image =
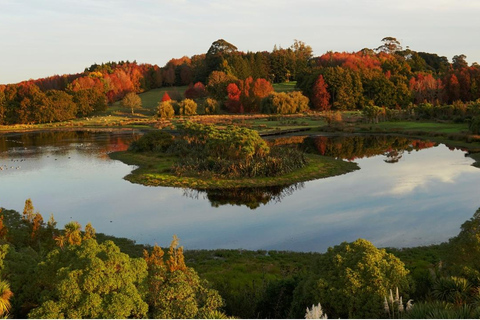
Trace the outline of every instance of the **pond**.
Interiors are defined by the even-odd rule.
[[[0,206],[22,212],[26,198],[31,198],[36,209],[47,219],[52,212],[60,227],[72,220],[84,225],[90,221],[98,232],[132,239],[140,243],[168,245],[173,234],[177,235],[185,249],[251,249],[307,251],[324,252],[329,246],[362,238],[372,241],[376,246],[408,247],[442,242],[457,234],[462,223],[471,217],[479,206],[480,192],[480,170],[472,166],[473,160],[465,156],[465,152],[428,142],[390,136],[312,137],[281,138],[271,142],[277,144],[302,143],[312,151],[357,162],[361,169],[345,175],[287,186],[267,189],[237,189],[226,192],[217,190],[203,191],[163,187],[148,187],[134,184],[121,179],[135,168],[109,158],[107,152],[125,150],[130,142],[138,138],[140,132],[126,130],[115,132],[57,132],[0,134]]]

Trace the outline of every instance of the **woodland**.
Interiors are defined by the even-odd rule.
[[[372,49],[365,48],[357,52],[329,52],[317,57],[313,57],[311,47],[297,39],[288,49],[274,47],[271,52],[241,52],[232,44],[222,39],[213,42],[206,54],[171,59],[164,67],[127,61],[94,64],[79,73],[25,81],[15,84],[0,85],[0,125],[50,123],[95,115],[107,110],[113,102],[122,100],[123,105],[131,108],[132,113],[141,106],[134,95],[157,88],[170,88],[176,86],[188,86],[183,94],[173,91],[165,95],[158,107],[158,117],[169,118],[175,115],[191,115],[197,113],[197,104],[203,104],[203,114],[250,114],[261,113],[278,114],[336,110],[362,110],[376,120],[379,114],[392,118],[414,114],[414,118],[470,121],[478,114],[480,93],[480,66],[476,63],[468,64],[465,55],[460,54],[453,57],[451,62],[445,57],[435,54],[404,49],[394,37],[385,37],[378,48]],[[297,88],[292,92],[274,92],[272,84],[295,82]]]
[[[377,248],[367,240],[340,243],[323,253],[229,250],[210,250],[184,251],[175,235],[169,247],[139,245],[133,241],[97,233],[91,224],[81,227],[76,221],[58,229],[53,215],[47,220],[35,210],[29,198],[22,213],[0,208],[0,316],[15,318],[322,318],[475,318],[480,317],[480,210],[462,225],[459,235],[440,245],[403,249]],[[328,52],[315,58],[309,45],[297,40],[288,48],[274,47],[271,52],[243,52],[223,39],[215,40],[205,54],[171,59],[164,67],[127,61],[94,64],[79,73],[0,85],[0,128],[7,130],[18,124],[33,125],[53,123],[101,115],[119,104],[135,117],[142,108],[140,95],[159,88],[166,89],[152,117],[155,126],[165,120],[181,119],[174,131],[181,139],[156,129],[129,146],[132,153],[158,152],[179,177],[191,175],[241,177],[269,176],[303,169],[308,162],[303,154],[266,143],[256,131],[235,126],[200,124],[183,120],[196,115],[265,115],[275,122],[276,115],[305,114],[329,123],[323,130],[346,130],[343,122],[353,114],[361,115],[351,121],[356,128],[391,132],[402,126],[463,144],[471,143],[480,150],[480,64],[467,64],[466,55],[458,54],[450,60],[436,54],[404,49],[396,38],[385,37],[378,48],[364,48],[357,52]],[[357,154],[342,146],[340,137],[337,144],[328,145],[320,138],[310,141],[310,147],[320,153],[337,152],[342,157],[354,159]],[[400,146],[418,149],[430,147],[433,142],[398,140]],[[294,83],[294,90],[275,91],[274,86]],[[363,153],[372,155],[379,146],[373,145]],[[174,164],[167,150],[177,157]],[[186,88],[181,93],[171,88]]]

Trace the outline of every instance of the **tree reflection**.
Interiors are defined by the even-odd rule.
[[[201,197],[208,199],[213,207],[219,207],[223,205],[230,205],[245,206],[253,210],[257,208],[261,205],[265,205],[270,202],[279,202],[284,198],[291,195],[297,190],[304,188],[304,183],[297,183],[292,185],[284,186],[263,187],[247,188],[212,189],[203,190],[189,189],[184,189],[184,196],[194,199]]]
[[[303,144],[307,151],[321,154],[327,156],[351,161],[362,158],[382,155],[386,156],[385,163],[397,163],[402,157],[405,151],[410,152],[430,148],[438,144],[434,142],[413,139],[404,137],[385,135],[352,135],[350,136],[337,136],[333,137],[323,136],[316,136],[305,139]]]

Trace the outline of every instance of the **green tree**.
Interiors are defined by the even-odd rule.
[[[386,37],[381,40],[383,44],[377,48],[375,50],[379,52],[383,52],[391,54],[392,54],[403,49],[400,43],[396,38],[392,37]]]
[[[206,318],[219,311],[218,309],[223,306],[223,301],[218,292],[209,288],[207,282],[201,279],[193,269],[189,268],[185,265],[182,247],[178,247],[178,240],[175,236],[166,255],[160,247],[155,246],[150,254],[147,250],[143,254],[148,267],[148,290],[146,300],[150,307],[149,316],[155,318]]]
[[[141,293],[137,287],[141,286],[147,275],[147,267],[144,259],[133,259],[122,252],[111,240],[99,245],[95,239],[89,239],[76,246],[69,246],[64,250],[56,249],[49,253],[45,261],[38,265],[37,281],[33,286],[42,289],[40,293],[40,306],[32,310],[28,316],[32,318],[115,318],[146,317],[149,306],[143,301]]]
[[[480,209],[478,209],[471,219],[462,224],[460,233],[449,241],[449,247],[446,251],[446,260],[445,258],[446,268],[453,274],[465,277],[475,284],[480,286]]]
[[[142,103],[141,99],[137,94],[133,92],[128,92],[122,100],[121,103],[123,107],[131,109],[132,116],[134,114],[134,110],[139,109],[142,107]]]
[[[352,243],[344,243],[329,249],[321,258],[318,272],[320,276],[316,283],[315,300],[320,302],[330,317],[369,318],[378,318],[383,316],[383,301],[390,289],[398,287],[402,293],[409,289],[408,273],[403,264],[398,258],[382,249],[378,249],[367,240],[359,239]]]

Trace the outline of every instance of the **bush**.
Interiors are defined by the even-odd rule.
[[[480,134],[480,116],[473,117],[469,125],[469,130],[474,134]]]
[[[161,102],[159,103],[158,108],[158,114],[160,118],[165,119],[170,119],[174,117],[175,113],[174,105],[175,103],[171,100],[166,100],[168,101]]]
[[[178,104],[179,108],[178,112],[180,116],[181,115],[195,115],[197,110],[197,104],[194,100],[190,99],[184,99]]]
[[[164,152],[172,145],[173,141],[173,136],[163,131],[159,130],[154,130],[156,131],[151,131],[145,134],[139,139],[131,143],[128,150],[134,152]]]
[[[183,129],[183,137],[176,142],[169,151],[176,151],[180,158],[174,169],[178,175],[216,175],[230,177],[244,177],[275,176],[284,174],[300,168],[306,165],[306,160],[302,152],[292,148],[278,148],[270,149],[264,140],[260,137],[256,131],[245,128],[230,126],[225,129],[219,129],[213,126],[190,123],[186,123]]]
[[[219,113],[220,106],[217,100],[211,98],[207,98],[204,103],[205,114],[215,114]]]
[[[261,113],[272,114],[290,114],[294,113],[305,112],[309,110],[308,103],[309,105],[309,99],[298,91],[286,93],[285,92],[277,93],[273,93],[266,97],[262,100],[261,109]]]

